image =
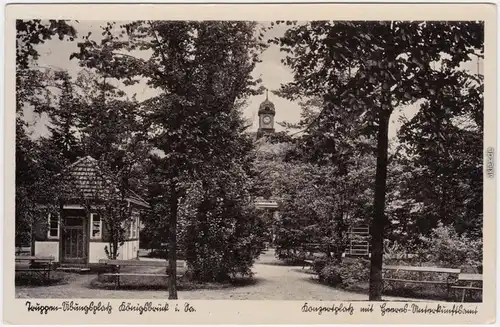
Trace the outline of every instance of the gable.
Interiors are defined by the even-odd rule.
[[[91,199],[100,198],[107,199],[116,188],[111,179],[106,177],[102,172],[96,160],[89,156],[87,156],[78,160],[67,168],[62,174],[62,180],[65,188],[64,192],[67,197],[82,197],[87,200]]]
[[[89,156],[78,160],[66,168],[59,176],[61,184],[63,195],[66,199],[81,199],[93,201],[105,201],[110,199],[120,193],[116,182],[111,178],[110,174],[106,174],[105,170],[100,166],[97,160]],[[138,205],[144,207],[150,207],[145,200],[131,190],[126,190],[125,199]]]

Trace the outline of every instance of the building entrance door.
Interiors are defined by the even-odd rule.
[[[64,222],[62,230],[62,262],[67,263],[87,263],[87,234],[86,221],[85,217],[79,216],[68,216],[64,218]]]

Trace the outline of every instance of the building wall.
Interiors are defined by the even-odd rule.
[[[56,262],[60,261],[59,260],[59,241],[44,241],[42,242],[35,242],[35,256],[52,256],[54,257]]]
[[[106,259],[108,258],[105,251],[106,246],[110,247],[108,242],[90,242],[89,253],[89,263],[98,263],[102,259]],[[122,260],[129,260],[137,258],[137,252],[139,249],[139,240],[133,240],[131,241],[127,241],[119,248],[118,253],[119,255],[117,259]]]
[[[35,256],[53,256],[56,262],[59,262],[59,241],[44,241],[40,242],[35,242]],[[119,253],[118,260],[129,260],[137,258],[137,252],[139,249],[139,240],[133,240],[131,241],[127,241],[120,247],[118,253]],[[109,246],[107,242],[90,242],[89,249],[89,263],[98,263],[102,259],[107,259],[107,256],[104,250],[106,246]]]
[[[92,229],[90,218],[80,209],[76,209],[70,206],[64,209],[64,215],[81,215],[87,218],[84,224],[87,240],[89,240],[88,254],[88,263],[97,263],[102,259],[108,259],[104,249],[109,245],[109,233],[102,221],[101,237],[91,239]],[[53,256],[56,262],[60,262],[60,241],[63,234],[62,223],[59,223],[59,235],[52,239],[48,238],[49,217],[48,214],[46,220],[40,219],[35,227],[35,256]],[[139,250],[139,232],[141,223],[140,218],[140,211],[138,207],[133,206],[132,211],[132,216],[134,220],[134,233],[129,226],[125,236],[126,242],[120,247],[118,259],[123,260],[128,260],[137,258],[137,254]]]
[[[139,241],[137,240],[132,240],[124,243],[122,247],[120,247],[119,252],[120,261],[121,260],[128,260],[137,258],[137,256],[139,249]]]

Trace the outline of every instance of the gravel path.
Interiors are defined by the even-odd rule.
[[[321,284],[314,279],[314,275],[309,273],[307,268],[303,270],[299,267],[282,265],[274,256],[274,251],[271,250],[262,255],[253,270],[255,274],[254,281],[248,285],[243,286],[219,289],[193,290],[178,292],[179,299],[193,299],[206,300],[210,299],[223,300],[323,300],[364,301],[368,300],[368,295],[348,292]],[[16,297],[27,298],[120,298],[161,299],[168,298],[168,293],[163,290],[115,290],[93,289],[88,287],[91,280],[95,278],[95,275],[75,275],[73,280],[70,284],[44,287],[16,287]],[[385,298],[389,300],[411,300],[409,299]]]

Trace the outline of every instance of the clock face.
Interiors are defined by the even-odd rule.
[[[263,117],[263,121],[265,124],[269,124],[271,121],[271,117],[267,116],[265,116]]]

